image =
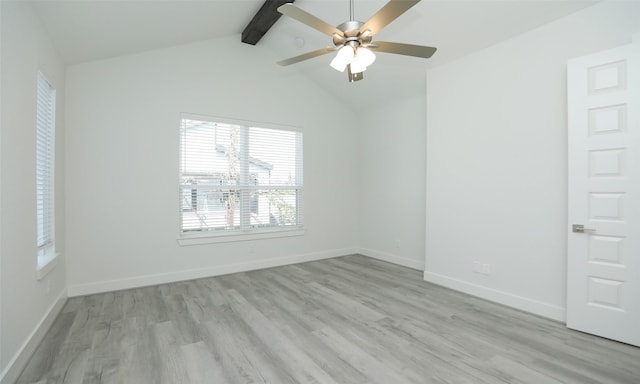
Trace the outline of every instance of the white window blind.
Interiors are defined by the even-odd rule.
[[[47,257],[54,250],[54,168],[55,122],[55,90],[43,74],[39,72],[37,78],[36,146],[36,190],[37,236],[38,258]]]
[[[180,231],[183,236],[196,235],[226,235],[244,233],[265,232],[301,228],[303,223],[302,201],[303,195],[303,135],[301,131],[288,127],[273,126],[261,127],[257,124],[223,119],[182,115],[181,124],[180,159]]]

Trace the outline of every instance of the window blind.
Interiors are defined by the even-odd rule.
[[[179,185],[181,225],[180,230],[183,235],[200,233],[215,234],[227,234],[268,231],[303,227],[303,152],[303,136],[301,131],[287,127],[260,127],[256,124],[212,118],[184,116],[181,121],[180,162],[180,180]]]
[[[36,193],[37,235],[38,256],[43,256],[53,248],[54,238],[54,168],[55,116],[55,90],[43,74],[39,72],[37,78],[37,101],[36,124]]]

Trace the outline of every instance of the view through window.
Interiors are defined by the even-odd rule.
[[[181,218],[180,231],[183,236],[202,234],[232,234],[294,229],[302,227],[303,168],[302,159],[303,136],[301,131],[295,128],[253,123],[201,116],[183,115],[181,121],[180,164],[180,210]]]

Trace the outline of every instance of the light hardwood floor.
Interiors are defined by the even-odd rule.
[[[559,383],[640,383],[640,349],[566,329],[562,324],[488,302],[424,282],[420,272],[361,256],[355,255],[333,259],[230,275],[70,299],[19,379],[17,383],[276,383],[375,383],[392,384],[415,383],[529,383],[536,384]]]

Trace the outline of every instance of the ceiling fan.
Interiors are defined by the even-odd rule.
[[[379,41],[372,42],[373,36],[421,0],[391,0],[366,22],[362,22],[353,20],[353,0],[350,0],[350,20],[335,27],[290,3],[286,3],[278,8],[279,12],[303,23],[331,37],[334,45],[277,62],[281,65],[285,66],[336,51],[338,52],[330,66],[343,73],[346,68],[350,82],[361,80],[367,67],[375,61],[375,55],[373,51],[390,53],[425,58],[430,58],[435,52],[437,48],[424,46],[391,42]]]

